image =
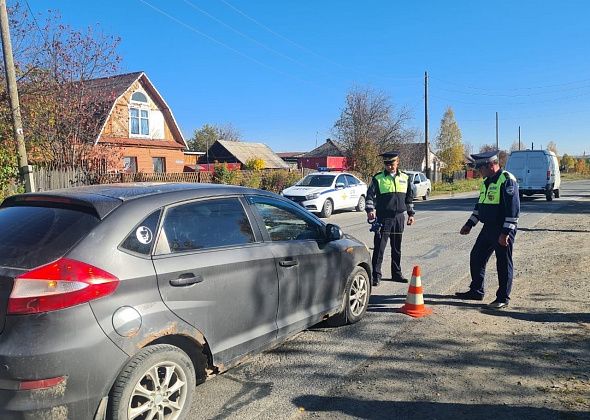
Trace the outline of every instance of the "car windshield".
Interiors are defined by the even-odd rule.
[[[296,184],[299,186],[325,187],[331,186],[334,180],[335,176],[331,175],[309,175]]]

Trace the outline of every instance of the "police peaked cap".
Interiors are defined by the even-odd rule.
[[[498,160],[498,151],[497,150],[493,151],[490,151],[477,154],[471,154],[472,164],[475,168],[479,168],[485,166]]]
[[[382,157],[384,162],[390,162],[397,158],[398,158],[399,154],[397,151],[390,151],[378,155]]]

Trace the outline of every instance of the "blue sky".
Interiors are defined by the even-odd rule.
[[[186,138],[205,123],[234,125],[246,141],[264,142],[276,151],[309,151],[333,135],[330,130],[342,111],[346,94],[354,85],[384,91],[397,107],[406,106],[414,113],[411,125],[424,133],[424,71],[429,72],[429,138],[434,141],[446,106],[452,106],[464,140],[477,152],[481,144],[495,144],[495,112],[499,113],[499,146],[507,150],[517,138],[520,125],[522,144],[545,147],[550,140],[557,144],[559,153],[590,154],[590,2],[584,0],[544,1],[444,1],[260,0],[109,0],[95,1],[63,0],[27,0],[33,12],[44,14],[48,8],[60,11],[64,22],[79,28],[99,24],[104,32],[121,37],[122,72],[144,70],[169,104]]]

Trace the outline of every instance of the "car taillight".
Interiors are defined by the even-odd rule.
[[[15,278],[14,286],[8,301],[7,314],[27,314],[53,311],[70,307],[109,295],[115,291],[119,283],[119,279],[106,271],[85,263],[69,259],[64,258],[34,269]]]
[[[547,174],[547,180],[551,179],[550,178],[551,173],[548,169]]]

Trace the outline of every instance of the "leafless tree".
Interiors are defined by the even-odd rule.
[[[333,129],[334,136],[342,144],[348,159],[355,169],[367,176],[372,175],[381,167],[380,159],[376,156],[380,153],[394,149],[399,145],[414,140],[416,136],[416,130],[406,127],[412,115],[407,108],[396,109],[387,95],[382,92],[375,91],[369,88],[361,88],[355,87],[346,94],[345,104],[339,119],[335,123]]]

